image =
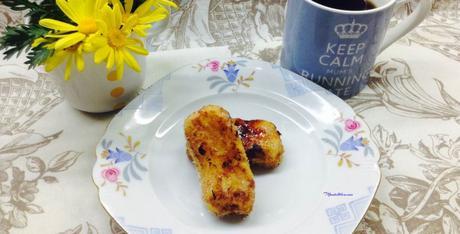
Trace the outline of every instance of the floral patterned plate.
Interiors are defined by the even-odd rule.
[[[322,88],[290,72],[269,63],[234,58],[206,60],[181,68],[162,79],[146,90],[114,117],[104,136],[97,146],[97,160],[93,173],[94,180],[99,189],[100,200],[107,210],[128,233],[306,233],[352,233],[368,207],[379,183],[378,151],[369,141],[369,131],[348,105]],[[239,220],[220,219],[209,213],[201,199],[201,193],[197,173],[185,153],[185,141],[183,133],[183,120],[192,112],[207,104],[216,104],[224,107],[235,117],[250,119],[264,119],[274,122],[281,133],[285,151],[285,159],[279,167],[270,171],[255,171],[256,199],[252,213],[246,218]]]

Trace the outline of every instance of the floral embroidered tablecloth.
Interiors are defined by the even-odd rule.
[[[460,0],[434,0],[432,13],[423,24],[381,54],[377,62],[368,87],[361,94],[347,101],[372,129],[372,140],[379,147],[382,178],[377,194],[368,211],[355,232],[360,233],[460,233],[460,6]],[[102,135],[113,114],[87,114],[72,109],[59,95],[53,84],[40,69],[28,70],[22,63],[23,57],[7,61],[0,60],[0,233],[125,233],[103,209],[99,202],[96,188],[91,178],[92,168],[95,161],[95,145]],[[229,54],[277,63],[279,59],[284,20],[284,0],[186,0],[178,3],[182,6],[148,38],[148,46],[151,51],[171,51],[158,54],[166,56],[181,56],[179,49],[209,47],[224,48]],[[19,24],[24,21],[24,14],[11,11],[0,4],[0,32],[8,25]],[[391,23],[392,25],[412,11],[417,1],[401,5]]]

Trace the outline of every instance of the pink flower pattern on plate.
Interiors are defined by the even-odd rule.
[[[347,119],[345,122],[345,130],[349,132],[352,132],[360,128],[361,126],[359,122],[355,120],[351,119]]]
[[[206,66],[212,70],[210,71],[217,72],[220,70],[220,62],[216,60],[213,60],[209,62]]]
[[[113,183],[117,182],[120,172],[118,168],[112,167],[113,168],[108,168],[103,170],[102,173],[102,177],[106,180],[112,183]]]

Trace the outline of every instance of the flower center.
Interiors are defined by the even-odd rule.
[[[109,45],[112,47],[121,48],[119,47],[124,47],[126,44],[126,35],[122,32],[119,30],[112,30],[109,34]]]
[[[82,20],[81,19],[81,23],[80,21],[78,27],[79,32],[80,32],[87,35],[95,32],[98,30],[97,25],[95,20],[90,18],[86,18]]]
[[[78,43],[76,44],[64,49],[66,51],[72,52],[72,53],[77,51],[79,47],[81,44],[82,43]]]

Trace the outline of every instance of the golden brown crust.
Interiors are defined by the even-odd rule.
[[[248,215],[252,209],[255,197],[255,185],[252,172],[249,167],[249,163],[236,127],[233,123],[228,112],[222,108],[218,106],[209,105],[190,115],[185,121],[185,134],[187,141],[187,154],[194,164],[200,177],[203,198],[206,203],[209,210],[218,216],[235,215]]]
[[[241,138],[248,158],[250,162],[251,166],[258,166],[266,168],[275,168],[281,163],[284,150],[281,140],[281,135],[274,124],[265,120],[244,120],[237,118],[233,119],[233,120],[238,129],[240,138]]]

